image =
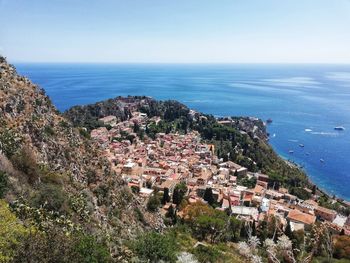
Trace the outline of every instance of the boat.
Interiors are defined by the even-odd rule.
[[[298,146],[303,148],[305,146],[302,144],[298,144],[300,145]]]
[[[271,124],[272,123],[272,119],[270,118],[266,120],[267,124]]]
[[[320,162],[323,163],[325,162],[324,159],[320,159]]]
[[[335,129],[333,130],[343,131],[346,129],[342,126],[337,126],[333,128]]]
[[[293,154],[295,152],[293,150],[289,150],[289,154]]]

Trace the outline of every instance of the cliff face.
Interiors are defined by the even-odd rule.
[[[27,205],[34,207],[42,207],[50,209],[50,204],[41,196],[50,195],[49,189],[56,189],[60,194],[59,198],[55,196],[48,196],[55,201],[62,199],[62,203],[52,202],[57,206],[52,206],[54,210],[68,217],[75,223],[90,232],[95,233],[102,232],[111,237],[108,240],[111,252],[116,254],[121,253],[121,240],[129,238],[153,224],[157,227],[162,227],[160,217],[146,212],[140,202],[124,184],[122,180],[111,171],[109,163],[104,157],[102,150],[90,140],[83,129],[73,127],[72,123],[58,112],[42,89],[32,83],[26,78],[18,75],[14,67],[8,64],[4,58],[0,57],[0,171],[8,176],[8,188],[4,197],[10,204],[20,199],[25,200]],[[82,198],[83,209],[77,208],[73,201]],[[145,218],[139,219],[140,211],[145,214]],[[82,212],[85,216],[83,220]]]
[[[0,66],[0,104],[1,126],[2,132],[6,131],[11,135],[16,138],[17,144],[15,148],[9,149],[5,154],[10,158],[21,146],[27,146],[32,150],[40,164],[44,164],[54,171],[69,171],[78,181],[84,181],[86,170],[100,162],[100,168],[109,169],[98,159],[99,154],[98,150],[79,134],[79,131],[72,128],[72,125],[59,114],[43,90],[30,82],[27,78],[17,75],[16,70],[2,59]],[[1,149],[4,154],[4,150],[11,147],[7,144],[12,142],[2,141],[2,145]]]

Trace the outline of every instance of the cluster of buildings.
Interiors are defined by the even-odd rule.
[[[198,132],[192,131],[186,134],[168,133],[157,133],[154,140],[147,136],[140,138],[140,130],[144,131],[150,122],[158,123],[161,119],[157,117],[149,119],[146,114],[135,111],[127,121],[118,122],[115,116],[107,116],[99,120],[104,126],[92,131],[90,136],[105,149],[105,153],[117,175],[122,177],[133,190],[146,200],[155,190],[162,191],[167,188],[171,197],[177,183],[186,183],[188,191],[186,195],[189,202],[194,203],[199,201],[204,202],[203,196],[207,188],[211,188],[213,196],[216,202],[222,206],[217,209],[228,210],[237,217],[258,222],[267,218],[272,215],[279,218],[281,223],[285,225],[289,222],[292,230],[307,229],[318,220],[326,222],[335,233],[341,233],[350,234],[350,217],[342,216],[335,211],[319,206],[315,200],[301,200],[289,193],[286,188],[280,188],[276,190],[269,188],[269,177],[261,173],[251,173],[245,168],[231,161],[225,162],[214,154],[215,146],[202,142]],[[243,178],[256,178],[256,184],[254,188],[249,188],[238,183]],[[169,204],[164,206],[163,210],[168,208]],[[105,126],[112,127],[108,130]]]

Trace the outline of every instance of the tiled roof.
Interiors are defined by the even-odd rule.
[[[288,219],[299,222],[309,225],[314,223],[316,219],[316,217],[312,215],[304,213],[298,210],[294,209],[295,210],[291,210],[288,214]]]

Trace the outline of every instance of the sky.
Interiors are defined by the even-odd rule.
[[[12,62],[68,62],[153,63],[350,63],[350,0],[0,0],[0,54],[5,56]]]

